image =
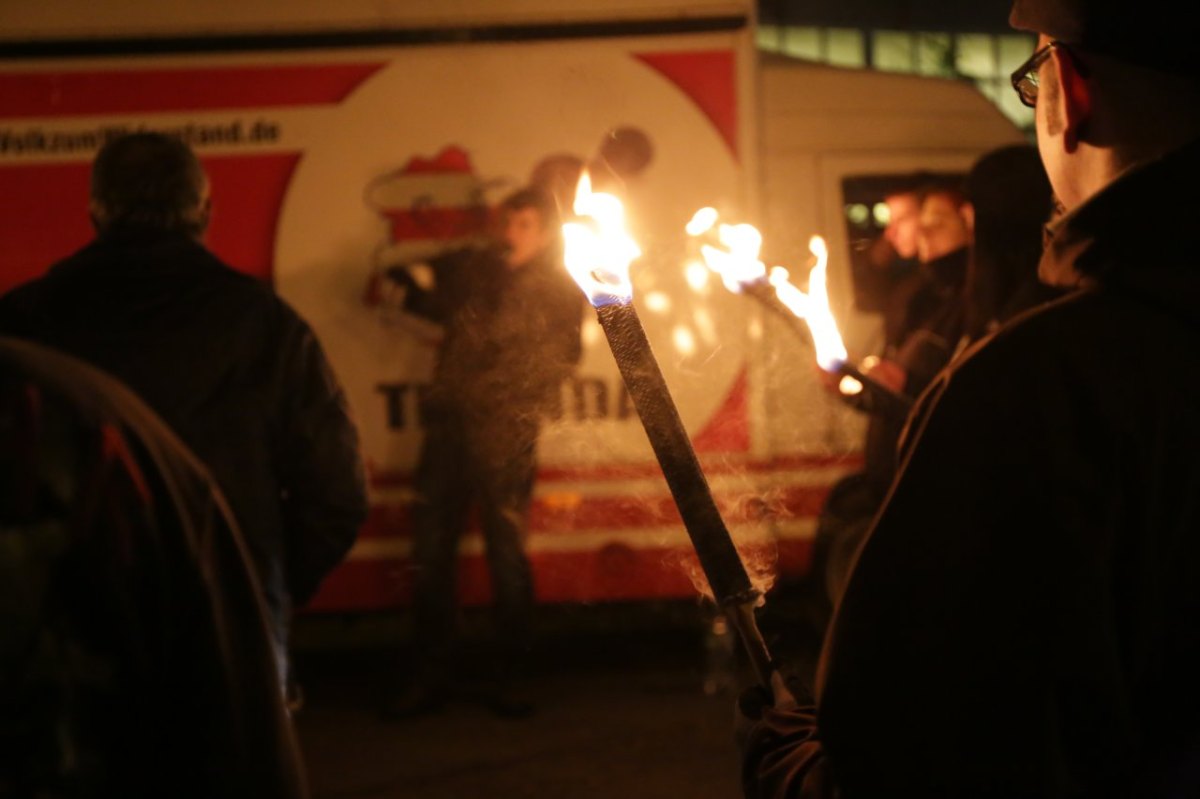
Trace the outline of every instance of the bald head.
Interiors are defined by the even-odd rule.
[[[110,140],[102,147],[93,164],[90,193],[90,209],[93,223],[99,233],[120,228],[139,228],[183,233],[199,239],[206,229],[209,216],[208,181],[198,160],[188,145],[178,138],[156,133],[135,133]]]

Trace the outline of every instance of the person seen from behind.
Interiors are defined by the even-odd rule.
[[[86,246],[50,267],[45,274],[0,296],[0,332],[50,346],[100,368],[130,387],[177,433],[214,475],[242,530],[264,594],[281,678],[286,679],[288,630],[292,609],[312,599],[325,575],[345,557],[366,515],[367,501],[357,433],[340,386],[312,329],[271,287],[230,268],[203,245],[212,212],[208,178],[198,158],[182,139],[147,131],[110,139],[93,162],[88,208],[97,236]]]
[[[1039,153],[1063,212],[1054,222],[1039,267],[1040,279],[1069,293],[1009,323],[942,373],[923,399],[922,421],[911,433],[896,482],[856,558],[823,651],[813,697],[794,694],[780,679],[770,702],[758,691],[742,696],[743,786],[748,797],[1182,797],[1200,796],[1200,531],[1200,416],[1200,375],[1178,366],[1192,361],[1200,346],[1200,277],[1191,229],[1178,223],[1196,214],[1200,163],[1200,70],[1176,4],[1146,0],[1134,12],[1103,0],[1015,0],[1010,19],[1015,27],[1039,34],[1032,55],[1013,75],[1014,90],[1034,111]]]

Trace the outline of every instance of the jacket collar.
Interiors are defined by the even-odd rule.
[[[1196,245],[1189,225],[1181,224],[1193,220],[1200,211],[1200,200],[1196,188],[1200,183],[1200,144],[1199,140],[1156,160],[1132,166],[1086,202],[1048,226],[1048,241],[1039,266],[1039,277],[1044,283],[1064,287],[1077,287],[1106,282],[1144,263],[1166,266],[1177,260],[1179,253],[1192,251]]]

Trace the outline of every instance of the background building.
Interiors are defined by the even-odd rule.
[[[1033,52],[1034,36],[1013,31],[1007,24],[1008,2],[1001,0],[966,2],[959,0],[759,0],[758,46],[760,50],[840,66],[969,80],[1023,130],[1033,130],[1032,110],[1021,105],[1009,83],[1009,75]]]

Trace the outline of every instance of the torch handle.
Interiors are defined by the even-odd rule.
[[[803,339],[809,339],[811,334],[803,320],[790,310],[778,297],[773,287],[764,281],[749,284],[743,287],[743,292],[757,300],[764,308],[773,313],[786,324]]]
[[[838,373],[858,381],[888,415],[896,416],[902,419],[907,417],[913,406],[913,400],[907,396],[894,391],[873,378],[866,375],[854,365],[847,363],[842,363],[838,368]]]
[[[741,639],[759,684],[770,691],[772,670],[770,653],[756,623],[754,609],[759,593],[752,585],[744,565],[720,514],[636,312],[632,305],[610,305],[597,308],[597,314],[625,383],[662,470],[717,603]]]
[[[843,363],[838,368],[838,373],[858,380],[875,401],[880,409],[889,415],[895,415],[902,419],[907,416],[913,405],[912,399],[889,388],[873,378],[867,376],[854,366],[848,363]],[[781,302],[768,283],[756,283],[746,287],[745,293],[755,298],[768,310],[772,312],[799,335],[806,339],[811,335],[804,323]]]
[[[726,605],[722,610],[731,625],[737,632],[747,654],[757,682],[762,687],[770,691],[771,676],[775,669],[770,653],[758,627],[754,613],[754,601]]]
[[[615,304],[598,307],[597,314],[631,398],[641,420],[718,605],[751,599],[757,596],[740,557],[714,501],[710,490],[636,312],[631,304]]]

